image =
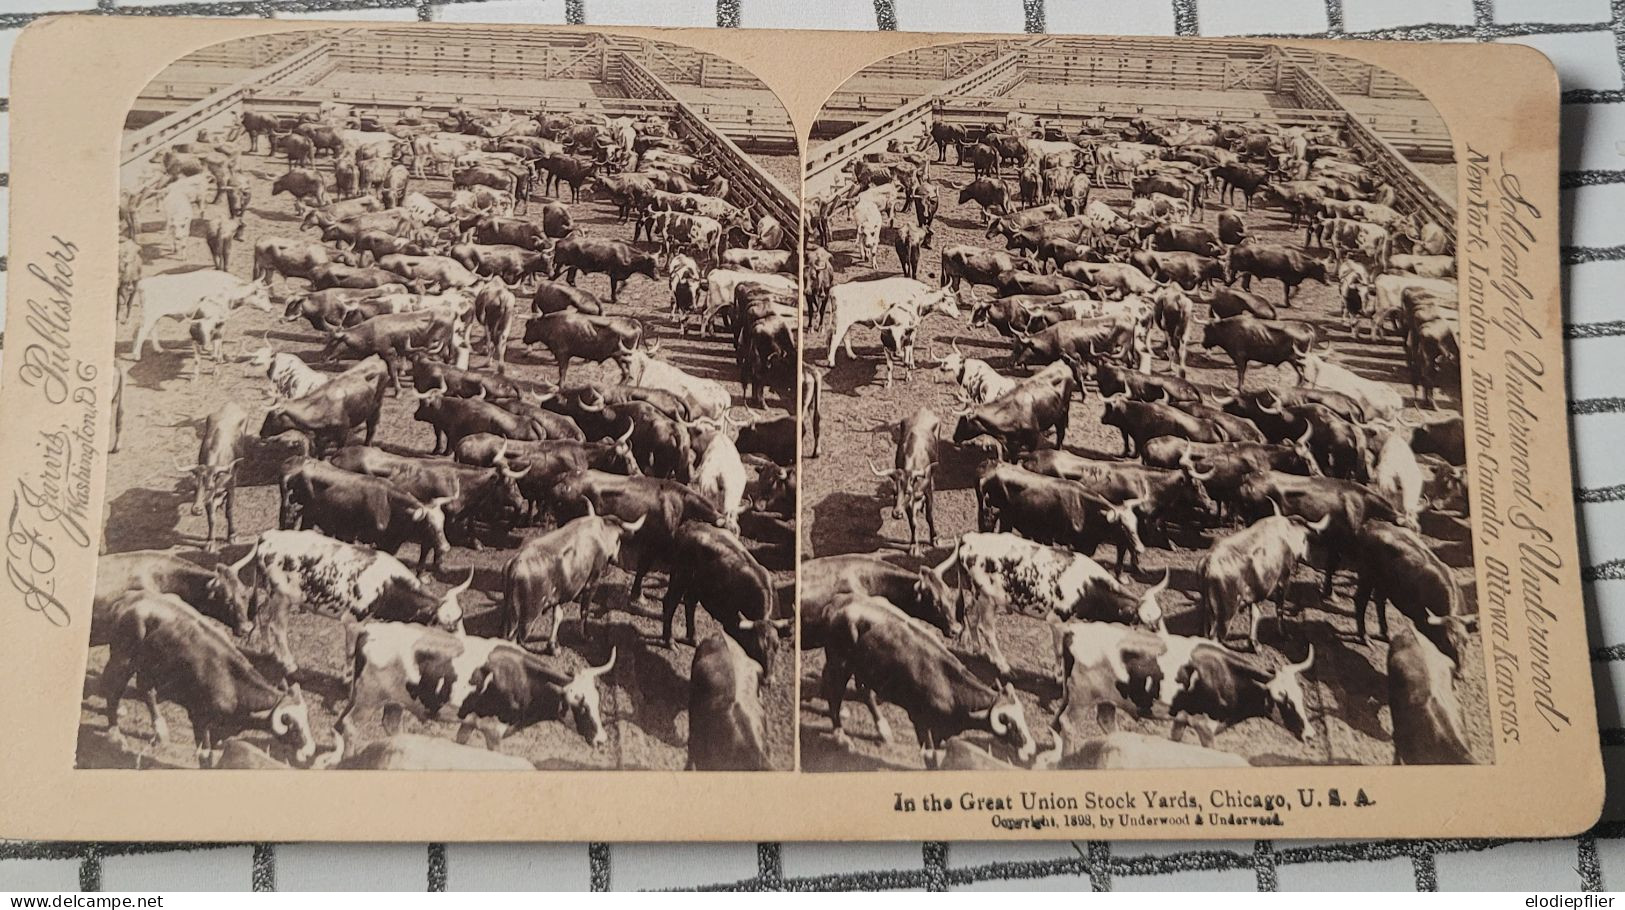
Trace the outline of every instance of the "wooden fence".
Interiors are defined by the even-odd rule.
[[[1004,55],[968,74],[943,85],[939,92],[918,97],[880,117],[858,126],[822,144],[808,153],[804,184],[807,195],[821,194],[838,184],[847,163],[864,154],[884,150],[890,141],[912,139],[928,129],[934,106],[940,96],[994,96],[1020,78],[1020,54],[1013,52]]]
[[[1361,116],[1348,113],[1338,96],[1314,75],[1297,62],[1289,61],[1286,66],[1301,104],[1343,112],[1349,141],[1361,154],[1362,160],[1395,190],[1403,208],[1421,210],[1428,218],[1448,227],[1454,227],[1456,209],[1454,204],[1391,143],[1368,125]]]
[[[238,121],[245,100],[256,87],[299,82],[311,72],[332,67],[329,42],[310,44],[272,64],[255,71],[245,78],[126,136],[121,147],[121,178],[126,181],[141,179],[148,160],[155,153],[177,142],[188,141],[201,129],[225,126]]]
[[[735,204],[751,206],[774,217],[785,228],[786,245],[793,245],[799,233],[800,209],[796,196],[740,149],[728,135],[718,130],[690,105],[681,101],[666,83],[637,60],[625,55],[619,62],[622,84],[629,96],[670,102],[675,105],[672,115],[676,131],[696,147],[713,154],[717,168],[729,179]]]

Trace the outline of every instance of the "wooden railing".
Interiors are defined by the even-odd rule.
[[[994,95],[1020,77],[1020,52],[1010,52],[960,78],[946,83],[938,91],[920,97],[822,144],[808,154],[804,181],[805,193],[815,196],[836,186],[848,162],[866,153],[884,150],[890,140],[919,134],[928,129],[933,110],[940,97]]]
[[[331,66],[329,43],[319,42],[299,50],[266,67],[255,71],[243,80],[220,90],[129,135],[124,139],[121,151],[121,171],[140,167],[155,153],[177,142],[188,141],[202,128],[223,126],[235,121],[241,113],[244,100],[258,87],[298,81],[313,71]]]
[[[800,209],[796,196],[740,149],[734,141],[707,121],[694,107],[681,101],[666,83],[635,59],[624,53],[619,61],[623,87],[629,96],[670,102],[675,105],[672,115],[675,130],[697,148],[711,152],[717,167],[731,183],[732,201],[737,205],[753,207],[774,217],[784,227],[787,245],[792,245],[799,231]]]
[[[1288,60],[1285,65],[1300,103],[1342,113],[1348,140],[1360,153],[1364,163],[1394,188],[1402,209],[1422,211],[1426,217],[1448,228],[1455,226],[1456,207],[1427,176],[1423,174],[1385,138],[1365,123],[1363,117],[1350,113],[1336,94],[1298,62]]]

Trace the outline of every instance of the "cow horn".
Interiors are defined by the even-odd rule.
[[[1005,705],[995,704],[990,710],[988,719],[990,731],[1001,737],[1007,734],[1009,727],[1009,722]]]
[[[747,617],[740,617],[736,623],[737,629],[741,631],[753,631],[757,625],[757,621],[751,619]]]
[[[617,652],[616,648],[612,647],[611,655],[606,663],[598,667],[589,667],[583,670],[578,676],[588,679],[593,679],[601,676],[609,672],[614,666],[616,662]]]
[[[1310,530],[1317,534],[1324,532],[1330,524],[1332,516],[1329,512],[1316,522],[1307,523],[1306,527]]]
[[[1313,430],[1313,424],[1306,421],[1306,428],[1304,433],[1299,437],[1297,441],[1299,445],[1307,446],[1312,436]]]
[[[578,406],[581,410],[594,413],[603,411],[605,406],[605,402],[602,394],[596,390],[590,390],[594,399],[594,404],[588,405],[588,400],[584,395]]]
[[[1408,418],[1408,411],[1402,410],[1395,414],[1395,419],[1399,424],[1412,429],[1423,426],[1424,422],[1419,416],[1415,419]]]
[[[1269,394],[1275,399],[1276,403],[1273,407],[1265,404],[1262,397],[1255,399],[1255,403],[1259,410],[1264,413],[1278,416],[1283,414],[1279,398],[1271,391]]]
[[[1307,656],[1301,663],[1291,664],[1284,668],[1284,671],[1295,673],[1300,675],[1309,669],[1313,662],[1314,658],[1314,649],[1312,644],[1310,644],[1308,650]]]
[[[1214,404],[1221,408],[1237,400],[1236,396],[1232,395],[1215,399]]]
[[[1211,467],[1205,472],[1197,471],[1193,462],[1187,462],[1182,459],[1182,465],[1188,470],[1190,478],[1198,482],[1204,482],[1214,477],[1217,473],[1217,467]]]
[[[471,587],[475,571],[472,565],[464,582],[448,590],[445,599],[450,600],[454,600],[460,595],[467,591]]]
[[[503,476],[510,480],[517,480],[527,475],[534,465],[528,464],[521,470],[515,470],[510,468],[505,459],[498,465]]]
[[[1145,592],[1142,599],[1146,599],[1153,598],[1167,589],[1170,583],[1171,575],[1171,569],[1165,569],[1164,577]]]
[[[867,463],[871,471],[876,477],[883,478],[887,478],[891,476],[890,472],[884,471],[876,468],[871,459]]]
[[[242,558],[235,562],[229,564],[229,568],[234,574],[240,572],[252,559],[255,553],[255,549],[251,547]]]

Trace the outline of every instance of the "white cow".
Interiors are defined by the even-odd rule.
[[[212,269],[202,269],[197,271],[149,276],[137,281],[135,297],[141,308],[141,317],[132,352],[138,361],[142,356],[144,346],[150,336],[154,351],[162,353],[162,348],[153,332],[159,319],[168,318],[192,321],[211,316],[223,318],[231,311],[245,304],[267,312],[272,309],[269,291],[263,284],[247,281],[225,272]]]
[[[1312,353],[1304,356],[1301,369],[1305,380],[1310,386],[1344,394],[1357,401],[1368,420],[1392,420],[1404,406],[1401,394],[1385,383],[1367,379]]]
[[[856,325],[877,325],[893,307],[909,308],[919,319],[935,311],[956,319],[961,317],[954,292],[948,286],[934,289],[915,279],[902,277],[891,277],[873,280],[848,282],[831,288],[830,299],[832,326],[826,366],[834,367],[837,349],[844,340],[848,357],[856,358],[847,334]]]
[[[660,347],[660,342],[653,342],[644,351],[634,350],[616,356],[622,371],[622,382],[632,386],[664,390],[680,398],[688,406],[690,419],[720,419],[733,402],[726,388],[716,381],[691,375],[672,364],[654,358]]]
[[[854,205],[853,216],[856,227],[856,243],[860,259],[868,266],[873,267],[877,261],[880,239],[885,220],[878,206],[870,199],[860,198]]]
[[[179,253],[181,246],[190,235],[193,219],[202,216],[205,204],[217,194],[218,186],[213,176],[205,172],[176,180],[166,188],[160,200],[160,206],[171,241],[171,254]]]

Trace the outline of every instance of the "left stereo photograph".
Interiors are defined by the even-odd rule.
[[[206,47],[171,63],[140,94],[125,123],[120,188],[115,415],[77,748],[79,768],[193,768],[790,770],[794,765],[795,460],[797,456],[799,153],[790,118],[774,93],[738,63],[644,37],[512,27],[329,29],[260,35]]]

